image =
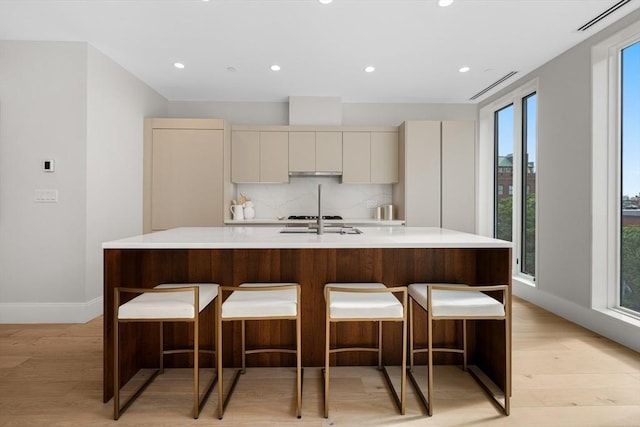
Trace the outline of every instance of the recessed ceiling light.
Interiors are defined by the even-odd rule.
[[[185,65],[184,64],[179,62],[176,62],[173,64],[175,68],[177,68],[181,69],[185,68]]]
[[[469,71],[470,71],[470,67],[466,66],[462,67],[459,70],[460,73],[465,73]]]
[[[328,4],[332,3],[333,0],[317,0],[322,4]]]
[[[273,65],[271,65],[270,69],[273,71],[280,71],[281,69],[281,67],[279,65],[275,64]]]
[[[375,71],[375,67],[371,66],[366,66],[368,67],[365,67],[364,71],[368,73],[371,73]]]
[[[453,4],[454,0],[438,0],[438,5],[441,7],[447,7]]]

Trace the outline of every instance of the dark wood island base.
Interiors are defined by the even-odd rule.
[[[244,282],[296,282],[301,285],[303,366],[322,366],[324,362],[324,284],[331,282],[380,282],[389,287],[419,282],[464,283],[471,285],[511,284],[511,247],[451,248],[343,248],[203,249],[104,248],[104,402],[113,397],[113,346],[114,288],[120,286],[151,288],[162,283],[214,282],[224,286],[236,286]],[[503,390],[505,381],[505,358],[512,356],[504,351],[504,327],[501,321],[468,322],[469,363],[477,366]],[[121,353],[122,379],[124,384],[142,368],[152,368],[158,365],[159,352],[149,349],[158,349],[158,325],[140,324],[126,324],[121,329]],[[280,324],[263,327],[260,322],[248,322],[247,327],[247,344],[253,346],[294,345],[291,321],[272,321]],[[339,333],[341,345],[373,345],[376,340],[376,323],[342,323],[332,333],[332,342]],[[240,326],[236,321],[224,325],[224,366],[240,366]],[[399,325],[390,325],[384,331],[384,361],[390,365],[400,365],[401,330]],[[454,321],[439,321],[434,332],[434,344],[445,345],[461,339],[461,324]],[[165,326],[165,345],[180,347],[193,340],[192,332],[184,323]],[[293,366],[293,355],[259,354],[249,358],[246,364],[265,366]],[[376,355],[367,353],[346,353],[333,356],[337,365],[377,365]],[[209,308],[201,317],[201,346],[213,346],[215,326],[213,308]],[[185,367],[191,365],[187,355],[176,355],[165,358],[166,367]],[[415,334],[417,345],[426,342],[426,321],[416,317]],[[435,362],[441,364],[461,364],[460,356],[449,354],[434,354]],[[213,358],[203,356],[201,366],[213,366]],[[416,357],[416,364],[427,363],[423,354]]]

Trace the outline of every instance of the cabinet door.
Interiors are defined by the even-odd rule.
[[[385,184],[398,182],[398,134],[394,132],[371,132],[371,183],[378,183]]]
[[[289,181],[288,169],[289,165],[288,156],[288,132],[266,132],[260,132],[260,182],[275,183],[281,183]]]
[[[255,183],[260,181],[260,133],[256,131],[234,131],[232,134],[232,139],[231,160],[232,166],[231,170],[232,174],[232,182],[237,183]]]
[[[443,121],[442,126],[442,182],[441,197],[442,227],[471,233],[475,233],[475,123],[471,121]]]
[[[343,169],[342,132],[316,132],[316,136],[315,155],[316,159],[315,163],[316,171],[325,172],[342,172]]]
[[[155,231],[184,226],[220,226],[223,222],[223,212],[220,206],[223,196],[223,172],[224,134],[222,130],[164,129],[154,129],[152,135],[151,229]]]
[[[370,170],[370,132],[343,132],[343,183],[370,183],[371,179]]]
[[[405,125],[405,150],[404,154],[405,174],[405,220],[407,226],[420,226],[441,227],[441,222],[440,210],[441,196],[440,166],[441,158],[440,142],[441,138],[441,125],[439,121],[407,121]]]
[[[296,172],[314,172],[316,169],[316,136],[315,132],[299,132],[289,132],[289,143],[288,147],[289,153],[289,171]]]

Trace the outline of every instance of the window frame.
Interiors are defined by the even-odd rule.
[[[496,220],[495,215],[495,197],[497,185],[496,179],[497,175],[495,137],[496,128],[495,113],[512,104],[514,109],[513,139],[514,143],[513,157],[512,232],[512,276],[522,282],[535,288],[538,264],[534,276],[521,272],[522,238],[522,207],[523,169],[522,165],[523,137],[523,100],[535,92],[537,96],[537,105],[539,105],[540,94],[538,86],[538,79],[535,78],[506,95],[480,109],[479,115],[480,129],[479,133],[478,168],[478,188],[479,196],[477,227],[478,233],[482,235],[491,236],[495,235]],[[538,236],[539,204],[536,202],[535,217],[535,256],[538,260]],[[539,176],[536,172],[536,192],[538,188],[537,181]],[[538,134],[537,129],[539,120],[536,120],[536,137]],[[535,118],[539,118],[539,109]],[[536,140],[536,152],[538,146]]]
[[[621,52],[625,47],[640,41],[640,23],[636,22],[592,48],[592,251],[592,308],[615,315],[616,314],[640,321],[640,314],[620,306],[621,242],[621,167],[621,147]]]

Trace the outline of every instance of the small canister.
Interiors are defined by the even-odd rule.
[[[390,205],[385,205],[384,208],[383,219],[388,220],[393,220],[393,205],[389,204]]]
[[[374,219],[377,220],[382,220],[383,212],[383,207],[381,206],[379,206],[374,209]]]

